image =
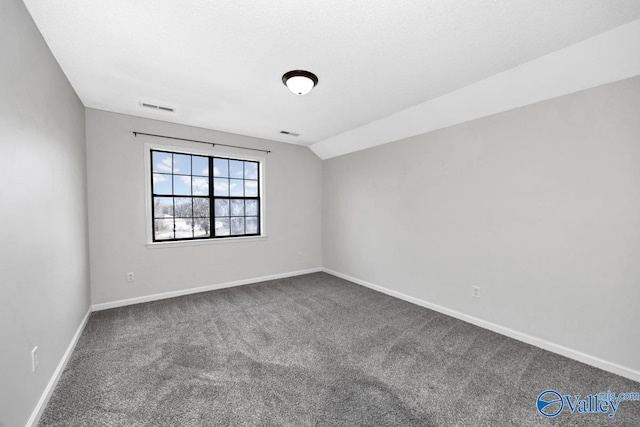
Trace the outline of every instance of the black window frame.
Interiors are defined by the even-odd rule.
[[[228,157],[220,155],[212,155],[186,151],[178,151],[156,148],[150,148],[149,164],[150,168],[151,235],[153,243],[213,240],[232,238],[257,237],[262,235],[262,221],[261,209],[262,205],[261,182],[261,161],[256,159]],[[156,234],[156,220],[155,203],[156,197],[173,198],[173,238],[165,238],[157,239]],[[181,174],[161,172],[154,172],[154,152],[167,154],[176,155],[184,155],[191,156],[191,174]],[[175,198],[192,198],[191,232],[193,237],[182,237],[176,238],[176,203]],[[243,196],[231,196],[231,189],[228,187],[228,196],[215,195],[214,182],[216,178],[226,178],[229,183],[233,179],[241,179],[243,183]],[[244,218],[244,228],[246,232],[246,218],[257,218],[257,233],[231,234],[232,218]],[[257,204],[257,215],[246,215],[246,210],[243,215],[231,215],[231,200],[245,200],[245,210],[247,200],[255,200]],[[163,194],[155,193],[154,174],[171,175],[171,194]],[[191,176],[191,195],[175,194],[174,183],[174,176]],[[194,217],[193,199],[207,199],[209,203],[209,217]],[[193,157],[203,157],[208,159],[208,177],[193,174]],[[193,181],[194,177],[208,178],[208,195],[193,195]],[[194,231],[196,218],[205,218],[209,220],[209,236],[195,236]],[[229,222],[229,235],[216,235],[215,228],[215,218],[227,218]],[[226,160],[229,168],[226,177],[214,176],[214,165],[215,159]],[[216,200],[228,200],[228,216],[215,217],[215,206]],[[230,165],[231,161],[243,162],[243,174],[242,178],[231,177]],[[245,175],[245,162],[256,164],[257,179],[248,179]],[[245,196],[245,185],[246,181],[256,182],[257,188],[257,196]]]

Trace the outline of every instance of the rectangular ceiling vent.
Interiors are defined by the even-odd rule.
[[[141,102],[140,105],[142,107],[158,110],[170,112],[174,112],[175,111],[173,108],[155,105],[153,104]]]
[[[300,135],[297,133],[291,132],[283,130],[281,130],[280,133],[283,134],[289,135],[292,136],[297,137]]]

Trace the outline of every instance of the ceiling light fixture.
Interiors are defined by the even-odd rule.
[[[291,92],[297,95],[304,95],[310,92],[318,83],[318,79],[316,75],[308,71],[300,70],[293,70],[286,73],[282,76],[282,80]]]

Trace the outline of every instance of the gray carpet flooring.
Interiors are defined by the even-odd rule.
[[[546,389],[584,396],[609,390],[619,392],[640,391],[640,384],[323,273],[314,274],[198,294],[93,313],[38,425],[43,426],[502,426],[640,426],[640,402],[622,402],[613,420],[602,414],[571,414],[566,408],[558,417],[546,419],[536,411],[536,398]]]

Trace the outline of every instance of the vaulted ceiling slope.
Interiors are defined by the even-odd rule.
[[[52,51],[85,106],[87,107],[309,146],[322,158],[328,158],[601,84],[640,74],[640,0],[471,0],[441,1],[385,0],[342,1],[276,0],[272,1],[150,0],[23,0]],[[281,76],[292,69],[308,69],[319,76],[319,84],[309,95],[295,96],[282,85]],[[172,108],[174,112],[143,107],[141,103]],[[301,134],[297,137],[279,133],[283,130]]]

